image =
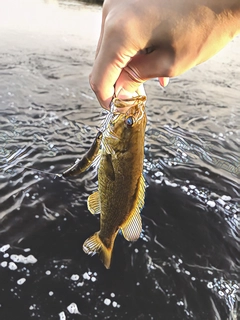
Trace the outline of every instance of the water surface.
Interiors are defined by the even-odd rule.
[[[240,179],[240,108],[239,104],[240,70],[240,38],[236,39],[214,58],[172,81],[165,90],[160,89],[156,81],[149,81],[146,87],[148,98],[147,106],[148,122],[146,134],[144,173],[147,183],[145,207],[142,212],[143,230],[141,237],[137,242],[129,243],[120,234],[116,240],[111,269],[106,271],[96,255],[91,258],[82,252],[83,241],[99,228],[99,217],[91,216],[86,207],[87,196],[97,189],[96,172],[90,171],[74,179],[63,180],[55,176],[82,155],[89,147],[101,122],[102,111],[88,84],[88,76],[93,62],[100,24],[101,8],[75,1],[11,1],[0,3],[0,199],[0,318],[4,320],[27,319],[147,319],[180,320],[184,319],[211,320],[236,320],[240,315],[239,301],[240,259],[239,237],[240,205],[239,183]],[[53,175],[22,168],[33,167]]]

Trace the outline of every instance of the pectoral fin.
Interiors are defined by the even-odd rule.
[[[105,162],[104,160],[105,168],[104,166],[105,170],[105,175],[106,173],[107,178],[113,181],[115,180],[115,175],[114,168],[112,162],[112,158],[111,154],[105,154],[104,157]]]
[[[129,241],[136,241],[140,236],[142,229],[142,222],[140,214],[140,211],[144,204],[145,184],[143,175],[142,174],[139,180],[137,189],[136,194],[136,199],[133,205],[133,210],[134,212],[132,216],[121,229],[123,234],[124,238]]]
[[[93,214],[98,214],[100,213],[100,209],[99,192],[97,191],[95,192],[89,196],[87,202],[88,210]]]

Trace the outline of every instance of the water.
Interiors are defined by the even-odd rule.
[[[180,320],[184,319],[211,320],[235,320],[240,318],[240,257],[239,223],[240,219],[239,189],[240,173],[240,118],[239,97],[240,75],[239,70],[240,38],[236,39],[213,59],[172,81],[166,90],[161,90],[156,81],[150,81],[146,87],[148,98],[147,108],[148,120],[146,135],[144,172],[147,183],[145,207],[142,212],[143,230],[141,238],[136,243],[128,243],[121,235],[116,239],[111,269],[106,271],[97,256],[91,258],[82,252],[83,241],[99,228],[99,218],[91,215],[86,208],[86,197],[96,189],[96,174],[91,171],[74,179],[65,180],[55,176],[82,155],[90,145],[101,122],[102,111],[88,85],[88,77],[94,57],[101,15],[100,7],[73,1],[11,1],[0,3],[0,196],[0,316],[1,320],[30,319],[147,319]],[[49,175],[22,167],[32,167],[53,174]]]

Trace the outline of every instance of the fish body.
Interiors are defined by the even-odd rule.
[[[144,203],[145,185],[142,173],[143,169],[144,149],[144,141],[146,122],[145,104],[146,96],[140,96],[125,100],[115,99],[112,117],[108,124],[106,129],[102,134],[100,161],[98,172],[98,190],[88,197],[88,208],[93,214],[100,213],[100,230],[84,242],[83,247],[84,252],[91,255],[98,253],[106,268],[110,267],[112,253],[114,242],[120,229],[124,237],[129,241],[134,241],[138,239],[141,233],[142,227],[140,211]]]

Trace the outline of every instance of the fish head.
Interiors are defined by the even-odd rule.
[[[146,123],[146,117],[145,106],[146,96],[138,96],[130,99],[123,100],[121,99],[114,99],[113,104],[112,113],[112,117],[109,123],[107,136],[111,139],[107,141],[109,142],[114,149],[126,149],[131,141],[136,142],[140,137],[144,138]]]

